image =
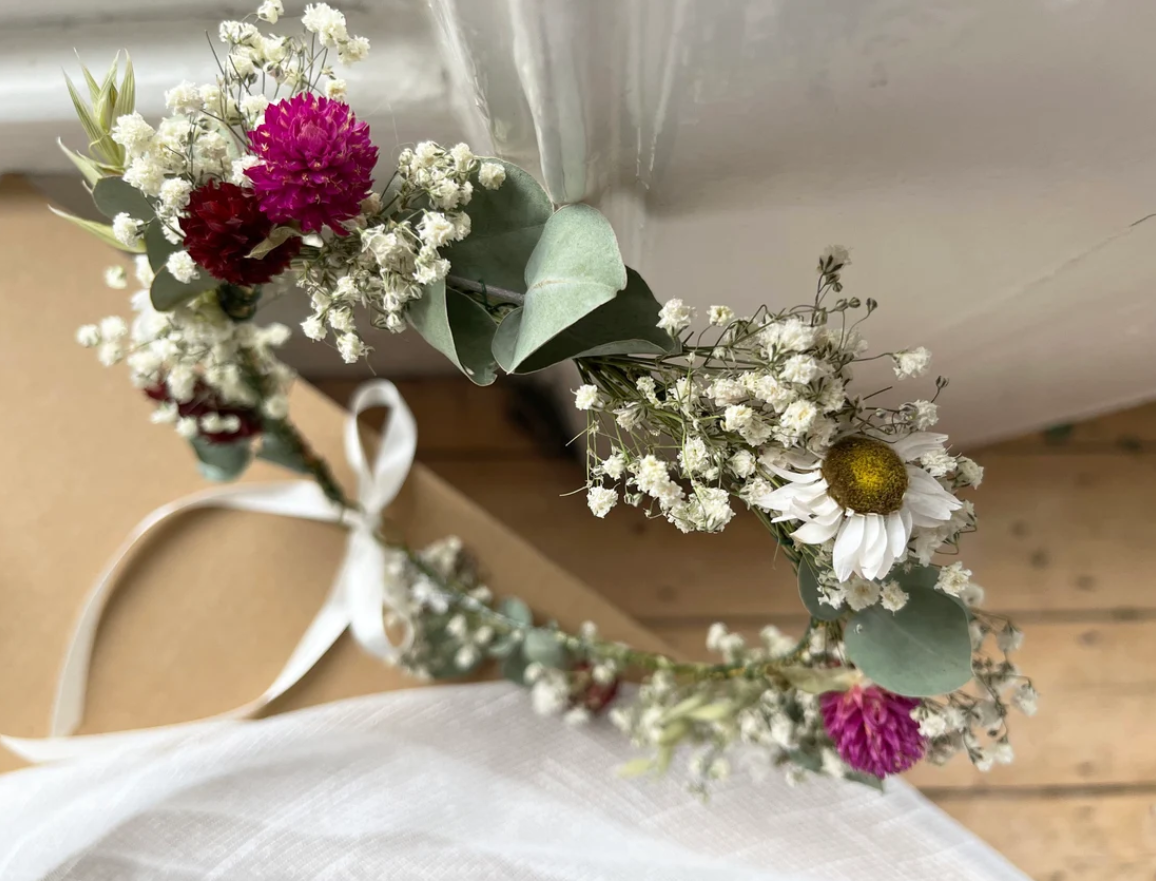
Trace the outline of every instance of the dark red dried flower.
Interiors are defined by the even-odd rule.
[[[266,283],[286,269],[289,263],[301,248],[300,237],[294,236],[262,258],[251,258],[247,256],[254,248],[268,237],[273,227],[272,221],[262,213],[258,198],[252,191],[227,182],[209,182],[191,193],[186,217],[181,220],[186,249],[194,261],[216,278],[233,284],[250,286]]]
[[[208,386],[198,382],[191,400],[186,402],[176,402],[178,414],[182,418],[192,417],[198,420],[213,413],[221,417],[236,416],[240,423],[239,429],[232,432],[199,432],[197,436],[211,443],[230,443],[257,435],[262,432],[262,423],[260,415],[255,409],[223,404]],[[146,396],[155,401],[169,403],[174,402],[165,382],[161,382],[144,390]]]
[[[609,683],[603,684],[596,681],[593,676],[593,667],[587,660],[576,664],[571,671],[571,706],[584,708],[593,714],[599,713],[612,703],[617,696],[621,681],[617,677]]]

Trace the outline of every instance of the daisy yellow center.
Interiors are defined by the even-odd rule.
[[[900,509],[909,482],[905,464],[889,445],[879,440],[855,435],[839,441],[831,447],[821,467],[822,474],[828,484],[830,496],[844,508],[863,514],[889,514]]]

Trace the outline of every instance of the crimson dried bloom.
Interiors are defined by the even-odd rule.
[[[261,258],[252,258],[247,255],[270,235],[274,223],[261,211],[258,199],[252,191],[231,183],[214,181],[198,187],[190,195],[186,216],[180,222],[185,239],[185,247],[192,259],[216,278],[233,284],[251,286],[265,283],[284,271],[301,247],[300,237],[294,236]]]

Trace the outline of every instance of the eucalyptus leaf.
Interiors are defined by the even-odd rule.
[[[283,423],[269,420],[265,424],[261,444],[256,454],[258,458],[298,473],[309,473],[310,469],[305,457],[305,452],[290,434],[280,429]]]
[[[530,663],[521,651],[514,651],[503,659],[499,667],[500,672],[503,678],[520,686],[526,685],[525,678],[525,671]]]
[[[475,185],[471,201],[464,209],[471,219],[471,232],[468,237],[445,251],[444,256],[451,262],[451,275],[520,293],[525,291],[525,268],[547,222],[553,214],[553,206],[548,195],[530,174],[514,165],[498,159],[482,159],[481,162],[495,162],[505,167],[506,179],[496,191]]]
[[[516,597],[506,597],[501,600],[497,607],[498,613],[511,620],[528,627],[532,624],[533,619],[531,610],[525,602]]]
[[[793,763],[813,772],[819,772],[822,767],[822,762],[820,757],[812,753],[806,752],[799,750],[795,750],[788,754],[789,758]]]
[[[855,614],[846,625],[844,639],[848,657],[865,675],[884,688],[901,695],[916,697],[934,696],[950,692],[967,684],[972,676],[972,651],[966,611],[949,597],[935,590],[920,589],[916,584],[903,608],[893,613],[876,604]]]
[[[202,270],[194,281],[187,283],[178,281],[166,268],[162,267],[156,273],[150,289],[150,297],[153,307],[160,312],[169,311],[191,300],[200,294],[215,287],[218,282]]]
[[[564,669],[567,662],[567,652],[563,644],[558,641],[554,632],[538,628],[530,630],[526,633],[523,645],[523,654],[528,661],[535,662],[547,667],[558,669]]]
[[[423,297],[408,304],[407,315],[409,322],[430,345],[445,356],[475,384],[483,386],[493,383],[497,375],[495,360],[492,350],[492,341],[497,326],[484,307],[460,292],[447,289],[444,280],[425,286]]]
[[[183,249],[183,245],[179,243],[172,243],[166,238],[160,221],[155,219],[150,222],[145,231],[144,240],[150,266],[155,273],[165,266],[169,257],[174,253]]]
[[[657,326],[660,308],[647,284],[637,272],[627,267],[627,286],[612,299],[561,332],[528,357],[518,362],[515,353],[524,321],[524,307],[514,310],[506,316],[495,335],[493,349],[499,364],[506,372],[531,373],[570,359],[615,354],[660,355],[676,353],[680,343]]]
[[[204,477],[209,480],[221,482],[233,480],[243,472],[251,460],[251,446],[248,440],[225,443],[213,443],[201,437],[195,437],[190,441],[199,461],[199,469]]]
[[[906,572],[902,566],[894,568],[887,578],[897,580],[905,590],[934,590],[939,578],[940,568],[934,565],[924,566],[915,564]]]
[[[493,639],[486,647],[486,652],[490,657],[500,659],[507,659],[517,651],[517,654],[521,655],[521,640],[508,636],[504,636]]]
[[[609,302],[627,286],[627,275],[611,225],[597,210],[585,205],[571,205],[561,209],[550,218],[526,266],[525,279],[527,287],[524,304],[500,343],[495,339],[495,353],[507,371],[519,370],[520,365],[560,334],[601,306]],[[580,344],[579,350],[590,347]]]
[[[812,617],[824,621],[832,621],[841,617],[845,612],[821,601],[820,596],[818,578],[809,561],[804,557],[798,562],[798,589],[804,605]]]
[[[144,250],[144,246],[126,246],[117,239],[112,230],[111,226],[88,220],[72,215],[49,206],[49,210],[58,216],[67,220],[94,236],[109,246],[128,253],[139,253]]]
[[[104,177],[94,185],[93,198],[98,210],[111,220],[121,213],[126,213],[132,218],[143,221],[148,221],[155,217],[155,209],[143,193],[119,177]]]
[[[852,771],[845,774],[844,779],[867,787],[881,793],[885,791],[884,782],[882,779],[870,774]]]
[[[924,566],[915,564],[909,571],[903,571],[901,567],[894,569],[888,578],[898,581],[901,587],[909,593],[914,590],[935,591],[940,573],[940,567],[932,565]],[[961,597],[948,595],[938,592],[942,596],[946,596],[964,610],[969,620],[973,617],[971,610]]]

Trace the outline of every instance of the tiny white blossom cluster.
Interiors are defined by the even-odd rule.
[[[775,687],[759,677],[730,677],[708,683],[687,683],[660,669],[639,688],[635,703],[611,710],[610,720],[652,758],[638,762],[637,772],[665,769],[677,749],[684,748],[692,791],[704,793],[712,783],[727,778],[735,766],[744,770],[758,782],[777,769],[794,785],[812,773],[837,777],[857,776],[839,757],[826,733],[818,695],[800,689]],[[744,638],[717,622],[708,630],[707,649],[720,655],[724,664],[756,666],[789,656],[799,669],[831,663],[835,657],[825,631],[812,631],[800,644],[770,625],[761,631],[757,645],[748,645]]]
[[[731,498],[753,505],[783,483],[778,471],[821,457],[838,438],[874,419],[883,431],[894,435],[923,429],[934,422],[934,403],[917,402],[891,413],[865,409],[848,393],[852,366],[866,346],[857,333],[833,322],[858,301],[842,301],[836,309],[797,309],[785,314],[739,318],[726,306],[711,307],[711,326],[722,329],[714,343],[684,340],[684,358],[639,363],[632,385],[591,375],[575,395],[576,407],[588,414],[590,439],[588,496],[593,512],[602,517],[620,498],[633,505],[655,505],[661,514],[684,531],[719,531],[732,519]],[[670,300],[661,308],[658,326],[675,336],[685,334],[695,318],[693,309],[679,300]],[[957,487],[974,474],[951,458],[929,456],[927,468],[941,477],[951,473]],[[610,456],[602,457],[596,452],[598,438],[610,434]],[[847,259],[837,254],[823,259],[841,268]],[[671,456],[666,438],[674,438],[676,454]]]
[[[143,287],[131,296],[133,315],[131,325],[117,315],[78,329],[77,339],[83,346],[95,348],[100,362],[106,366],[126,362],[133,385],[145,391],[157,402],[151,421],[172,425],[181,436],[190,439],[203,435],[226,436],[240,431],[242,421],[235,411],[251,412],[255,421],[263,418],[284,419],[288,412],[288,390],[296,373],[277,358],[274,351],[288,341],[290,330],[280,323],[263,326],[236,322],[227,316],[213,297],[203,296],[167,312],[157,312],[150,303],[148,286],[153,278],[146,256],[136,259],[136,278]]]
[[[971,687],[954,692],[939,700],[925,700],[911,713],[927,742],[927,760],[941,766],[961,752],[982,772],[987,772],[996,764],[1009,764],[1015,759],[1006,721],[1012,708],[1027,716],[1035,715],[1038,707],[1038,692],[1010,658],[1010,654],[1019,649],[1023,642],[1023,633],[1010,622],[982,613],[975,613],[971,625],[972,646],[976,654],[973,663],[974,678]],[[985,645],[992,636],[1002,657],[994,658],[985,653]]]
[[[354,362],[370,351],[354,324],[354,308],[369,308],[373,313],[373,325],[396,333],[406,330],[406,305],[422,296],[424,286],[444,280],[450,265],[440,252],[470,234],[470,216],[462,210],[473,196],[475,178],[486,188],[495,189],[503,182],[505,171],[499,163],[479,161],[464,143],[447,150],[430,141],[400,152],[397,175],[383,197],[375,194],[362,205],[365,216],[356,220],[357,236],[329,237],[313,258],[307,259],[299,283],[311,296],[312,313],[302,325],[305,336],[319,341],[334,333],[337,347],[345,362]]]

